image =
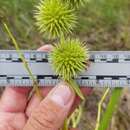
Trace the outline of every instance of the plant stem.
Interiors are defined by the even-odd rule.
[[[69,130],[68,127],[69,127],[68,120],[69,119],[65,119],[63,126],[64,127],[60,130]]]
[[[75,128],[79,125],[83,112],[83,108],[85,103],[85,99],[79,106],[77,109],[77,112],[74,114],[75,118],[75,122],[71,125],[73,125],[73,128]]]
[[[105,99],[107,95],[110,90],[110,88],[107,88],[105,91],[105,92],[102,97],[99,103],[98,104],[98,111],[96,125],[95,130],[98,130],[100,124],[101,112],[103,110],[101,110],[103,102]]]
[[[76,93],[82,100],[85,100],[85,98],[82,93],[78,85],[75,81],[76,80],[71,79],[68,81],[66,82],[69,83],[70,87],[72,87],[72,88]]]
[[[69,123],[65,124],[68,126],[71,122],[72,123],[72,127],[75,128],[76,128],[80,121],[82,115],[84,103],[85,101],[85,99],[78,85],[75,81],[76,80],[71,79],[69,80],[65,81],[69,84],[71,89],[73,89],[73,90],[83,101],[81,105],[79,105],[79,106],[71,115],[68,119],[67,122]]]
[[[104,113],[101,121],[99,126],[98,130],[107,130],[108,127],[111,119],[114,112],[116,111],[118,102],[119,102],[122,91],[122,88],[115,88],[112,92],[112,94],[110,98],[110,100],[107,107],[105,112]]]
[[[22,61],[24,66],[28,73],[30,77],[33,82],[33,89],[35,90],[37,95],[41,98],[41,94],[39,89],[37,88],[39,88],[38,85],[37,81],[33,75],[30,68],[29,67],[29,66],[24,56],[21,52],[17,42],[10,30],[6,23],[4,21],[3,24],[8,34],[14,45],[16,50],[20,57]]]
[[[73,128],[76,128],[80,122],[83,111],[83,107],[84,106],[80,105],[77,111],[78,111],[76,120],[75,121],[75,126],[74,124]]]

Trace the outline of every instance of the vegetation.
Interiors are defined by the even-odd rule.
[[[86,1],[78,0],[78,2],[84,2],[84,6],[78,6],[83,4],[77,3],[76,2],[76,6],[75,10],[77,14],[78,21],[78,25],[73,34],[69,34],[69,36],[75,37],[79,37],[82,41],[84,41],[88,43],[90,48],[94,50],[129,50],[130,48],[130,27],[129,29],[130,23],[130,16],[129,12],[130,6],[130,1],[128,0],[87,0]],[[11,28],[12,31],[15,36],[20,44],[21,49],[35,49],[42,44],[44,44],[43,41],[46,43],[52,43],[54,39],[50,39],[48,40],[45,35],[41,34],[39,34],[35,24],[36,21],[33,15],[36,8],[34,5],[37,5],[38,0],[27,0],[29,1],[23,0],[8,0],[4,1],[0,0],[0,19],[6,21]],[[112,95],[109,102],[105,112],[102,117],[101,124],[101,126],[99,123],[99,130],[102,130],[102,127],[106,129],[109,124],[109,121],[116,107],[115,106],[117,103],[119,99],[121,92],[118,88],[116,92],[116,90],[112,92]],[[12,43],[5,32],[2,30],[4,30],[2,26],[0,26],[0,48],[9,49],[13,49]],[[63,25],[65,26],[65,30],[60,29],[61,31],[65,31],[69,32],[71,29],[70,27],[70,30],[67,28],[71,26],[67,24]],[[59,36],[60,32],[58,34],[55,29],[55,32],[50,35],[52,36]],[[75,4],[75,0],[65,0],[73,3],[70,8]],[[75,19],[72,19],[72,26],[74,22],[75,24]],[[51,32],[49,27],[47,31]],[[98,111],[100,115],[102,111]],[[100,104],[99,107],[100,108],[102,104]],[[117,94],[119,96],[114,96]],[[42,32],[46,31],[46,30],[42,31]],[[75,83],[71,83],[74,84],[75,87]],[[81,8],[76,8],[79,7]]]
[[[16,36],[18,41],[19,41],[21,47],[24,48],[33,48],[33,49],[37,47],[37,43],[40,43],[41,40],[38,38],[40,37],[37,32],[35,27],[33,15],[34,5],[35,4],[37,3],[36,0],[4,0],[6,1],[0,0],[0,18],[2,18],[6,20],[10,26],[11,30],[12,30],[14,35]],[[0,30],[0,48],[4,48],[4,49],[8,48],[13,49],[13,47],[10,40],[2,30],[1,28]]]
[[[108,0],[110,1],[102,0],[83,0],[86,1],[84,6],[80,7],[81,8],[77,11],[78,15],[78,21],[79,23],[74,32],[73,36],[75,37],[75,35],[84,41],[88,43],[90,47],[94,50],[129,50],[130,48],[130,28],[129,30],[130,22],[130,13],[129,15],[130,1],[128,0]],[[33,6],[37,4],[39,0],[5,0],[7,1],[0,0],[0,15],[4,16],[8,21],[11,26],[11,28],[16,37],[20,44],[21,48],[25,49],[34,49],[40,46],[43,42],[45,43],[49,43],[52,41],[49,41],[42,35],[38,33],[36,26],[34,23],[35,20],[33,16],[35,8],[36,7]],[[6,36],[0,28],[0,48],[9,49],[7,48],[13,49],[9,39]]]
[[[57,38],[68,34],[68,33],[72,32],[72,31],[76,24],[77,19],[75,14],[74,10],[69,8],[68,4],[61,2],[63,1],[57,0],[43,0],[38,6],[37,4],[37,9],[35,14],[36,22],[38,28],[40,32],[47,36],[51,39],[53,38]]]
[[[69,39],[69,38],[66,40],[62,39],[59,43],[54,46],[56,46],[50,56],[52,62],[52,66],[58,75],[60,75],[63,79],[68,80],[69,80],[73,77],[75,77],[86,68],[86,62],[88,61],[89,57],[88,51],[84,44],[82,43],[77,39]],[[61,64],[64,63],[63,65]]]

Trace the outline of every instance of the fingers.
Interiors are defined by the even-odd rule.
[[[24,112],[27,102],[27,99],[30,89],[22,88],[14,88],[10,87],[12,88],[6,88],[2,95],[1,99],[0,100],[0,111],[9,112]]]
[[[41,100],[41,102],[35,111],[33,111],[28,121],[23,130],[43,130],[41,129],[48,130],[58,130],[62,125],[64,120],[67,116],[69,112],[74,101],[75,96],[74,92],[72,92],[67,84],[63,83],[60,83],[53,89],[52,90],[42,102]]]
[[[24,113],[12,113],[4,112],[0,112],[0,130],[22,130],[26,122],[26,118]]]
[[[33,96],[32,97],[28,104],[26,111],[26,116],[29,117],[30,117],[31,113],[36,109],[38,108],[36,107],[40,104],[41,100],[36,94]],[[39,90],[41,90],[42,97],[46,97],[46,96],[50,91],[52,88],[53,87],[45,87]]]
[[[25,109],[27,102],[27,98],[30,91],[30,89],[24,88],[25,87],[21,88],[9,87],[11,88],[6,88],[4,92],[0,101],[0,111],[16,112],[23,112]],[[49,51],[53,48],[52,47],[51,45],[45,45],[38,49],[39,51],[43,50],[41,51]]]
[[[31,99],[29,103],[28,104],[28,108],[27,106],[26,113],[27,117],[30,117],[31,113],[36,109],[38,108],[36,107],[40,104],[41,100],[36,94],[31,98]],[[91,94],[92,93],[92,89],[88,87],[89,88],[85,87],[81,87],[81,90],[84,96],[87,96]],[[76,96],[75,101],[71,109],[71,112],[73,112],[76,107],[80,104],[81,100],[78,96]],[[45,97],[46,97],[46,96],[53,87],[45,87],[41,89],[42,96]]]
[[[46,45],[45,45],[39,48],[38,51],[44,51],[48,52],[52,50],[53,46],[48,44]]]
[[[38,108],[36,107],[40,104],[40,100],[35,94],[30,101],[27,108],[26,113],[27,116],[29,117],[31,114],[33,110],[34,112],[34,110]],[[47,52],[52,50],[53,46],[49,45],[44,45],[46,46],[42,46],[42,47],[37,50],[39,51],[47,51]],[[84,95],[89,95],[91,93],[92,89],[88,88],[84,87],[86,88],[81,88],[81,92],[82,91]],[[44,98],[50,90],[51,89],[53,89],[48,87],[48,88],[43,87],[45,88],[43,89],[42,90],[42,94]],[[80,99],[77,97],[75,101],[75,103],[72,109],[73,111],[80,102]]]

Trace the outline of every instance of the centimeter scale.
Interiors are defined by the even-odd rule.
[[[77,83],[81,86],[88,87],[86,86],[93,87],[130,87],[130,51],[91,51],[89,52],[90,56],[90,65],[88,69],[82,73],[76,78],[75,79]],[[9,87],[13,86],[22,87],[32,87],[33,83],[28,73],[24,67],[19,55],[15,50],[0,50],[0,87],[5,86],[9,86]],[[48,53],[44,52],[25,50],[21,51],[21,52],[24,56],[32,72],[38,83],[40,87],[47,86],[56,86],[54,85],[61,81],[60,80],[59,78],[52,69],[52,67],[48,60]]]

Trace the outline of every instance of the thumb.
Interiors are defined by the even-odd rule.
[[[33,111],[28,121],[23,130],[58,130],[62,125],[65,119],[69,113],[70,110],[74,100],[75,96],[74,92],[72,92],[67,83],[60,83],[53,89],[52,90],[48,95],[40,104],[35,111]]]

